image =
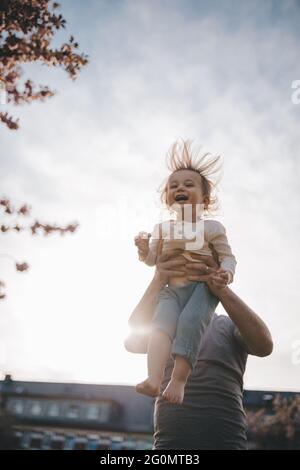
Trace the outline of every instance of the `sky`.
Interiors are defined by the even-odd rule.
[[[48,238],[2,234],[0,252],[30,263],[29,273],[16,273],[10,259],[1,256],[0,276],[6,283],[7,298],[0,306],[0,376],[10,372],[15,379],[26,380],[134,384],[146,377],[146,356],[129,354],[123,346],[129,316],[153,276],[153,269],[138,262],[133,240],[139,230],[151,231],[160,214],[158,188],[167,175],[164,155],[177,138],[194,139],[196,143],[222,156],[225,167],[219,189],[220,209],[217,217],[226,227],[231,246],[238,262],[233,290],[260,315],[270,328],[274,341],[274,353],[266,358],[249,357],[244,383],[246,389],[300,390],[299,253],[299,192],[300,105],[293,100],[292,82],[300,79],[300,2],[295,0],[276,1],[106,0],[61,0],[61,12],[67,20],[67,30],[56,37],[57,43],[73,33],[83,52],[89,55],[89,63],[72,83],[62,70],[34,64],[24,68],[24,77],[53,87],[58,93],[47,102],[7,109],[20,118],[21,128],[16,133],[0,126],[0,196],[7,196],[17,205],[27,202],[32,206],[33,219],[61,224],[77,221],[81,224],[76,233],[62,238],[52,234]]]

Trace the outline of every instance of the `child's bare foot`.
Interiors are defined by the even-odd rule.
[[[183,381],[179,381],[175,379],[171,379],[163,393],[163,397],[168,401],[174,404],[182,404],[184,396],[185,386],[185,382]]]
[[[136,391],[139,393],[153,397],[155,397],[159,395],[160,391],[160,386],[161,382],[157,379],[150,377],[149,376],[146,380],[136,385]]]

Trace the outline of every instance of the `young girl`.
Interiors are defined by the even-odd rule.
[[[201,159],[192,155],[190,141],[183,141],[181,145],[175,141],[168,155],[168,166],[171,173],[162,192],[162,201],[177,214],[177,219],[164,222],[155,226],[150,242],[150,235],[142,232],[135,238],[140,260],[151,266],[156,264],[159,246],[163,251],[180,248],[187,262],[196,262],[194,254],[212,255],[212,248],[217,254],[220,265],[216,278],[218,285],[224,287],[233,281],[236,263],[227,239],[225,230],[221,223],[205,218],[215,202],[213,178],[219,167],[219,158],[205,154]],[[148,378],[136,386],[137,392],[151,396],[158,396],[166,364],[171,352],[175,362],[171,379],[163,393],[164,398],[175,404],[181,404],[183,400],[185,384],[197,360],[201,338],[215,311],[218,301],[210,292],[205,282],[191,282],[185,276],[169,278],[167,287],[161,290],[153,320],[148,347]]]

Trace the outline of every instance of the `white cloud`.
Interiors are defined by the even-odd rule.
[[[9,282],[9,295],[0,320],[9,352],[5,368],[19,376],[49,379],[63,377],[67,380],[133,382],[145,376],[146,358],[131,356],[123,350],[122,341],[128,316],[151,277],[151,272],[137,262],[131,238],[138,229],[150,230],[157,214],[157,187],[165,175],[164,156],[170,144],[179,136],[195,138],[225,158],[225,173],[221,188],[222,214],[238,263],[235,289],[270,325],[277,347],[267,365],[273,372],[267,376],[264,361],[250,362],[245,386],[265,388],[300,388],[300,382],[294,375],[295,369],[287,359],[291,342],[300,337],[298,317],[299,252],[298,248],[299,210],[299,125],[300,107],[291,103],[291,82],[299,77],[299,35],[294,26],[300,11],[297,3],[259,2],[168,2],[158,1],[92,2],[89,10],[82,9],[79,2],[63,1],[63,10],[72,31],[90,57],[90,63],[75,83],[69,82],[61,72],[36,67],[32,69],[36,83],[51,83],[60,93],[46,104],[38,104],[14,110],[21,118],[22,129],[15,134],[1,128],[1,186],[3,193],[34,205],[35,214],[56,222],[78,219],[81,223],[80,232],[66,239],[32,240],[3,238],[3,247],[32,262],[32,270],[22,277],[15,275],[6,262],[0,272]],[[125,194],[131,208],[128,231],[116,248],[103,239],[103,214],[108,206],[116,207]],[[146,204],[145,226],[141,226],[133,207]],[[114,220],[113,231],[118,234],[120,220]]]

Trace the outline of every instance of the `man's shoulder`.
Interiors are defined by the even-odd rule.
[[[214,329],[213,334],[216,334],[216,332],[223,333],[221,334],[225,335],[232,340],[234,344],[238,344],[240,348],[241,348],[247,353],[249,353],[248,349],[237,327],[230,317],[226,315],[222,314],[218,315],[216,313],[211,324]]]
[[[215,313],[213,318],[212,325],[215,329],[221,330],[225,330],[232,334],[234,330],[235,326],[233,322],[228,315]]]

